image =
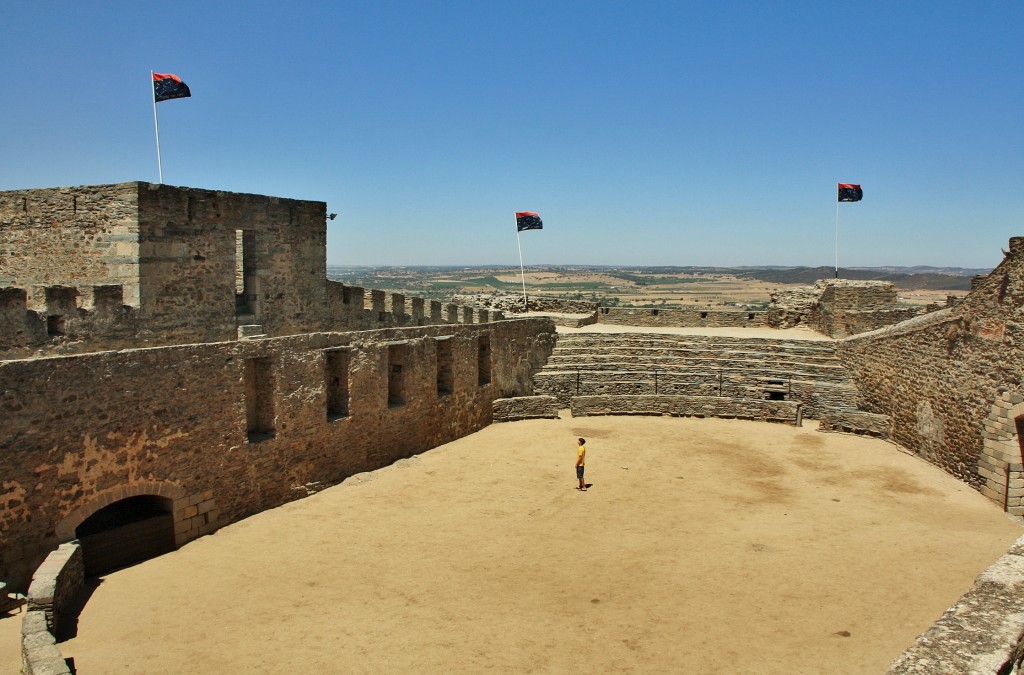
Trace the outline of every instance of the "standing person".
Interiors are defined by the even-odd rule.
[[[585,491],[587,490],[584,478],[585,457],[586,453],[585,442],[586,442],[584,438],[578,438],[578,447],[576,461],[576,472],[579,483],[578,490]]]

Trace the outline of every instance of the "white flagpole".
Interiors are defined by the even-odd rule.
[[[525,270],[523,264],[523,262],[518,224],[517,221],[517,244],[520,258],[522,282],[524,299],[524,312],[528,311],[528,303],[525,282]]]
[[[838,279],[839,259],[839,214],[840,212],[839,207],[840,203],[837,198],[836,218],[835,237],[835,278]]]
[[[158,164],[158,169],[159,183],[163,185],[162,172],[162,166],[160,148],[158,121],[155,93],[154,78],[153,80],[154,71],[151,71],[150,83],[150,87],[152,94],[154,118],[156,141],[156,145]]]

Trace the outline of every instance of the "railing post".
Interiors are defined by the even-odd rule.
[[[578,396],[580,392],[580,370],[581,369],[577,368],[576,387],[576,395]]]
[[[658,395],[659,391],[658,390],[658,371],[656,368],[654,371],[654,383],[655,395]]]
[[[723,393],[723,372],[720,368],[719,375],[719,397],[722,397]]]

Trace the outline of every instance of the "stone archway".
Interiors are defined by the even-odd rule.
[[[59,522],[56,528],[56,534],[60,543],[64,543],[75,539],[75,530],[89,517],[101,509],[115,502],[131,497],[149,495],[166,498],[172,501],[174,509],[178,509],[187,496],[184,490],[175,484],[164,482],[139,482],[119,486],[100,492],[87,502],[69,513]]]
[[[64,541],[71,538],[77,539],[82,547],[86,576],[95,576],[170,552],[176,548],[176,516],[181,513],[177,508],[185,495],[177,486],[160,483],[141,483],[115,488],[103,493],[67,516],[58,526],[58,536]]]
[[[1024,395],[1003,390],[998,393],[982,429],[983,447],[978,462],[978,473],[984,480],[981,491],[985,496],[999,504],[1009,513],[1024,518]]]
[[[120,500],[101,508],[82,522],[76,529],[75,534],[83,553],[85,576],[96,576],[150,559],[175,550],[175,530],[172,501],[165,498],[149,495],[140,495]]]

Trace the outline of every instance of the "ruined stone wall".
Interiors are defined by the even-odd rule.
[[[766,325],[777,328],[787,328],[802,324],[831,337],[840,338],[873,330],[900,322],[939,308],[935,307],[897,307],[897,294],[892,282],[832,279],[817,281],[814,285],[776,291],[771,294],[771,303],[766,313]]]
[[[478,430],[490,422],[494,398],[532,394],[531,374],[542,366],[554,343],[553,324],[544,318],[466,326],[458,325],[342,333],[320,333],[271,339],[143,349],[0,362],[0,417],[4,422],[0,440],[0,578],[23,588],[31,571],[59,542],[74,538],[74,528],[101,507],[129,494],[158,494],[173,500],[178,544],[236,520],[307,494],[309,485],[331,485],[355,473],[374,469]]]
[[[765,325],[765,312],[674,309],[611,308],[603,307],[598,310],[597,323],[639,326],[672,327],[740,327]]]
[[[989,424],[995,408],[1010,409],[1024,392],[1024,327],[1024,238],[1010,239],[1010,255],[991,273],[978,282],[970,294],[958,305],[838,342],[838,352],[848,367],[869,411],[892,417],[892,439],[1002,503],[1005,493],[1005,470],[1021,475],[1021,453],[1012,415],[999,424]],[[1008,504],[1012,512],[1024,512],[1019,495]]]
[[[579,314],[593,314],[599,306],[596,302],[567,298],[527,295],[527,311],[535,312]],[[488,294],[461,294],[454,296],[453,301],[460,304],[496,309],[509,313],[523,313],[523,299],[522,295],[495,292]]]
[[[895,314],[897,298],[895,288],[891,282],[868,281],[856,281],[837,279],[818,281],[814,286],[821,291],[817,302],[810,311],[806,321],[813,329],[832,337],[843,337],[893,324],[920,313],[917,309],[907,309]]]

